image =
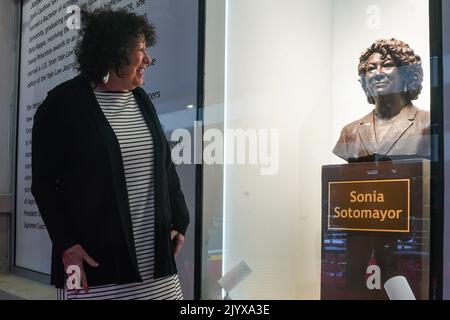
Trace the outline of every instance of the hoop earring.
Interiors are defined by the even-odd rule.
[[[109,80],[109,75],[110,75],[108,71],[105,76],[104,76],[102,80],[103,84],[106,84]]]

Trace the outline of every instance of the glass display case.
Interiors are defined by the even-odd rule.
[[[436,210],[430,190],[437,190],[433,163],[439,160],[439,150],[433,124],[433,113],[441,107],[433,98],[439,66],[433,63],[430,44],[441,41],[431,28],[437,19],[433,1],[420,0],[376,1],[357,0],[283,1],[228,1],[217,4],[206,3],[205,101],[204,118],[205,135],[219,130],[223,135],[223,157],[220,163],[204,164],[203,219],[203,268],[202,299],[222,299],[223,293],[216,281],[241,262],[245,262],[252,272],[228,294],[234,299],[392,299],[383,286],[389,279],[399,276],[406,280],[416,299],[429,299],[431,217]],[[408,227],[398,229],[383,225],[374,231],[372,221],[366,219],[364,228],[333,228],[329,221],[337,212],[330,211],[329,182],[370,181],[361,189],[362,201],[354,201],[365,210],[390,210],[396,206],[397,197],[404,197],[404,210],[399,220]],[[379,181],[401,179],[410,185],[395,197],[388,190],[383,196],[387,201],[372,201],[363,195],[378,193]],[[357,249],[362,243],[368,243],[364,250]],[[352,193],[338,196],[341,200]],[[206,148],[212,139],[204,142]]]

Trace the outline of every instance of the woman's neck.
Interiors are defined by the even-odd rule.
[[[114,72],[110,72],[109,75],[108,81],[106,83],[90,84],[92,85],[94,90],[99,91],[107,91],[124,92],[128,92],[134,89],[135,88],[131,87],[129,83],[125,83],[124,79],[121,78],[117,76]]]
[[[110,91],[119,92],[127,92],[131,91],[129,89],[125,89],[121,86],[114,85],[110,85],[109,83],[106,84],[100,83],[96,85],[95,84],[91,84],[91,85],[95,91],[112,92]]]
[[[408,103],[401,95],[396,94],[394,95],[380,96],[375,98],[375,111],[377,118],[387,120],[392,118],[399,114],[401,111]]]

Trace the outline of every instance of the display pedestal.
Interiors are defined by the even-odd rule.
[[[428,299],[429,281],[429,231],[430,227],[429,210],[429,174],[430,163],[427,159],[373,162],[323,166],[322,171],[322,232],[321,255],[321,299],[389,299],[383,287],[385,282],[394,276],[404,276],[410,285],[416,299]]]

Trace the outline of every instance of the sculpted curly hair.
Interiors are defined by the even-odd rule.
[[[146,17],[131,13],[124,10],[96,9],[92,13],[82,9],[81,20],[81,27],[78,42],[75,51],[78,64],[77,69],[91,81],[97,84],[101,83],[109,68],[114,68],[118,72],[120,66],[124,64],[129,64],[127,57],[128,50],[133,47],[140,38],[144,37],[147,47],[153,46],[156,41],[155,28],[153,24],[148,22]]]
[[[370,104],[375,104],[375,101],[368,90],[365,74],[366,74],[367,62],[370,56],[374,53],[380,53],[384,60],[389,55],[401,72],[402,79],[404,79],[404,91],[402,93],[407,101],[410,102],[417,99],[420,94],[422,89],[423,73],[422,64],[420,56],[416,55],[413,49],[403,41],[392,38],[390,39],[381,39],[376,41],[367,49],[363,52],[359,60],[358,71],[360,78],[360,82]]]

